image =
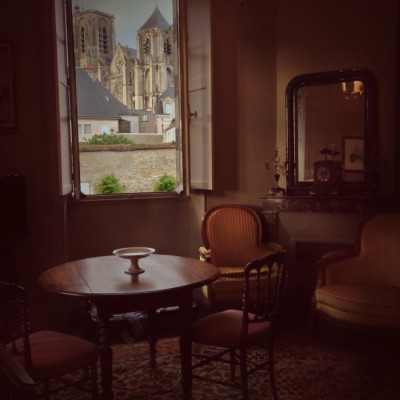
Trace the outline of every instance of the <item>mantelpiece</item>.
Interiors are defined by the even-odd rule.
[[[367,195],[328,196],[314,196],[306,195],[284,196],[275,196],[265,195],[261,197],[263,202],[262,213],[268,225],[271,240],[277,240],[277,220],[280,213],[286,212],[309,213],[351,214],[372,215],[390,208],[391,199],[387,197]]]
[[[359,228],[368,217],[381,212],[396,209],[396,201],[389,197],[366,195],[326,196],[295,195],[291,196],[275,196],[265,195],[261,197],[263,202],[262,213],[267,225],[269,233],[269,240],[282,244],[288,251],[289,288],[290,296],[294,306],[308,307],[316,280],[315,260],[327,251],[340,250],[346,250],[354,248]]]

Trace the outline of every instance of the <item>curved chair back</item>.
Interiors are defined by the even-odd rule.
[[[245,276],[243,300],[244,322],[244,332],[248,332],[246,324],[265,321],[272,321],[276,314],[283,293],[285,274],[284,253],[276,253],[258,260],[255,260],[247,264],[245,271]]]
[[[201,226],[201,232],[204,246],[210,250],[211,261],[214,265],[241,266],[245,265],[254,258],[255,248],[261,243],[261,222],[256,212],[252,209],[243,205],[227,204],[223,204],[212,208],[206,212],[203,218]]]
[[[400,213],[384,213],[376,216],[369,220],[364,226],[361,231],[360,244],[360,258],[364,266],[363,277],[366,281],[372,281],[376,283],[385,284],[400,287]]]

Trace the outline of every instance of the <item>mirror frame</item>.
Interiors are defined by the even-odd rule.
[[[292,79],[287,86],[286,91],[286,114],[287,136],[287,195],[308,195],[313,186],[313,182],[299,181],[297,171],[297,93],[300,88],[307,86],[346,82],[358,80],[364,82],[364,94],[365,98],[364,107],[364,180],[359,182],[354,181],[343,181],[338,195],[375,194],[379,191],[378,150],[378,141],[377,120],[378,116],[377,101],[378,92],[377,81],[373,73],[365,69],[347,69],[341,70],[300,75]]]

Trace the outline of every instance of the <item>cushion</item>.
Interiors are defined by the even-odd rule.
[[[30,339],[33,368],[32,374],[35,379],[42,379],[60,375],[73,370],[79,369],[96,362],[98,357],[98,350],[96,345],[79,337],[58,332],[52,331],[39,331],[30,335]],[[23,339],[18,339],[16,343],[18,351],[23,351]],[[25,367],[22,354],[14,357]],[[8,348],[11,348],[9,343]]]
[[[211,283],[211,285],[214,291],[215,299],[218,302],[237,302],[241,303],[243,298],[244,284],[244,268],[236,267],[218,267],[219,276],[216,280]],[[276,272],[273,272],[271,275],[272,282],[276,276]],[[208,294],[207,289],[203,289],[203,292],[208,299]],[[267,267],[262,267],[261,272],[267,272]]]
[[[210,345],[231,348],[239,348],[242,323],[243,312],[238,310],[226,310],[221,312],[215,313],[204,317],[192,324],[191,329],[191,335],[192,341]],[[248,340],[247,342],[249,346],[259,343],[263,343],[271,335],[271,325],[269,321],[255,323],[249,324],[248,331]]]
[[[390,286],[364,283],[354,283],[352,284],[338,284],[325,286],[317,289],[315,294],[317,303],[316,304],[317,311],[331,318],[352,324],[374,327],[383,327],[396,328],[400,329],[400,288]]]

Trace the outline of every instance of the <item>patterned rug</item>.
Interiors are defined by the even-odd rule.
[[[400,400],[400,373],[399,352],[394,351],[383,339],[379,341],[378,347],[372,339],[368,341],[342,336],[324,339],[316,343],[311,336],[287,331],[277,337],[275,348],[275,368],[279,400]],[[114,345],[113,386],[115,400],[174,400],[181,399],[179,344],[178,338],[160,339],[157,344],[157,368],[149,367],[148,343],[144,342]],[[242,398],[240,389],[231,388],[199,380],[193,380],[193,400],[234,400]],[[264,370],[255,373],[249,377],[250,400],[268,400],[273,398],[269,386],[269,377]],[[229,378],[229,365],[222,364],[203,368],[201,374],[208,374],[216,378]],[[52,398],[84,400],[91,399],[90,395],[69,389],[60,392]],[[251,350],[250,359],[258,360],[266,354],[261,350]],[[209,348],[197,345],[195,349],[200,353],[209,352]]]

